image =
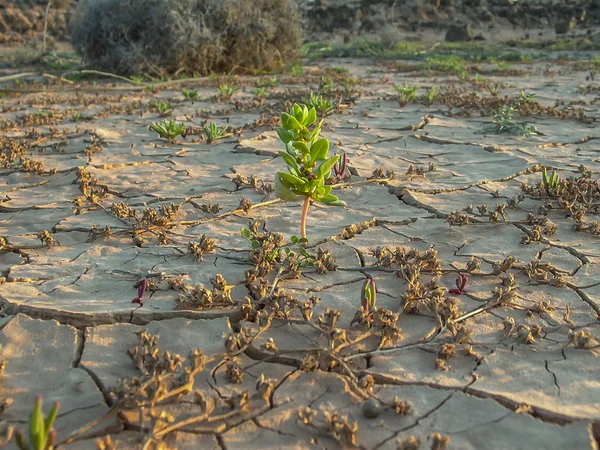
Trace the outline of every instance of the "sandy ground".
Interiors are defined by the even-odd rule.
[[[1,280],[0,359],[7,364],[0,380],[0,402],[13,399],[1,414],[2,427],[23,428],[36,396],[42,395],[46,409],[57,400],[62,405],[55,425],[62,449],[159,448],[157,442],[179,449],[359,448],[364,449],[432,449],[597,449],[600,436],[600,348],[594,337],[600,330],[600,248],[596,223],[600,192],[587,190],[585,217],[577,230],[573,207],[535,187],[541,180],[541,166],[556,169],[561,178],[582,178],[582,164],[592,181],[598,179],[600,156],[597,125],[600,84],[586,80],[586,61],[516,64],[502,70],[482,65],[482,81],[462,80],[451,74],[433,73],[365,60],[329,60],[306,68],[309,78],[284,77],[263,103],[256,102],[250,88],[257,78],[230,79],[243,89],[229,101],[216,98],[217,79],[191,82],[185,87],[199,89],[199,101],[185,101],[179,85],[150,92],[104,82],[32,93],[7,91],[0,101],[4,168],[0,173]],[[341,109],[326,118],[323,133],[336,153],[347,152],[352,177],[337,184],[336,193],[349,207],[312,206],[308,222],[309,252],[329,250],[338,268],[325,274],[304,266],[298,279],[282,279],[271,292],[278,265],[249,285],[247,271],[253,268],[249,243],[238,232],[252,220],[287,239],[298,234],[301,205],[275,201],[267,186],[285,163],[276,155],[281,148],[271,127],[282,108],[305,97],[332,65],[350,71],[335,80]],[[514,120],[536,126],[538,134],[525,137],[484,131],[494,114],[483,106],[494,82],[501,88],[498,97],[518,98],[522,89],[548,110]],[[170,101],[172,118],[197,128],[209,117],[220,126],[229,124],[236,133],[210,145],[195,135],[169,143],[147,128],[161,119],[149,104],[153,101]],[[197,347],[205,353],[205,365],[192,373],[194,394],[171,395],[133,386],[130,380],[159,380],[168,393],[187,375],[176,363],[158,370],[165,351],[186,356]],[[390,326],[352,324],[366,273],[374,277],[378,288],[377,305],[399,315]],[[436,99],[429,107],[417,101],[399,107],[393,86],[406,82],[420,85],[419,96],[435,85],[445,98],[475,93],[452,108]],[[178,301],[182,291],[201,284],[214,294],[214,304],[187,308]],[[145,209],[177,204],[178,211],[158,225],[142,221]],[[214,248],[197,261],[188,249],[204,235],[214,240]],[[386,261],[380,246],[418,251],[404,261]],[[159,352],[149,343],[135,349],[140,329],[158,337]],[[232,301],[218,301],[217,274],[224,276]],[[151,283],[141,305],[132,303],[142,276]],[[465,293],[448,294],[460,272],[469,278]],[[361,81],[348,95],[341,92],[342,77],[353,77]],[[300,315],[301,305],[317,295],[312,317]],[[135,218],[118,213],[120,202],[138,211]],[[380,348],[381,336],[390,331],[396,337]],[[116,448],[96,441],[110,433]],[[236,188],[235,176],[256,181]],[[244,198],[255,206],[245,212],[238,207]],[[332,310],[340,312],[336,323],[327,322]],[[378,179],[370,179],[379,167],[385,173]]]

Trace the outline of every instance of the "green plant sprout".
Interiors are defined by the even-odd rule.
[[[199,92],[195,89],[188,89],[184,88],[183,90],[182,88],[182,94],[185,98],[193,103],[193,102],[199,98]]]
[[[281,117],[281,127],[275,128],[279,138],[285,145],[286,151],[280,151],[279,154],[287,164],[288,172],[277,172],[275,179],[275,191],[277,196],[284,201],[304,201],[300,226],[301,238],[306,239],[306,223],[311,199],[312,200],[332,206],[346,206],[346,203],[338,199],[335,195],[331,194],[332,187],[324,184],[329,177],[332,169],[339,159],[339,155],[328,157],[329,147],[330,147],[328,139],[324,138],[319,139],[323,120],[310,129],[317,119],[316,109],[313,107],[309,110],[307,106],[294,104],[289,113],[282,112]]]
[[[395,91],[396,89],[398,101],[401,107],[405,106],[410,102],[414,100],[417,94],[418,86],[410,86],[405,82],[403,86],[394,86]]]
[[[252,92],[260,103],[261,102],[268,96],[268,89],[266,86],[262,86],[258,87],[258,86],[254,88],[253,87]]]
[[[427,92],[426,96],[425,97],[425,105],[428,106],[432,105],[439,94],[439,88],[436,86],[432,86]]]
[[[495,83],[488,85],[488,90],[491,96],[495,97],[498,96],[498,95],[500,91],[500,86],[498,83]]]
[[[227,136],[226,133],[229,127],[227,126],[223,127],[219,127],[213,122],[209,122],[203,126],[203,133],[206,138],[206,142],[210,144],[215,141]]]
[[[294,258],[300,267],[309,266],[313,266],[316,257],[308,252],[302,245],[309,242],[307,238],[300,238],[294,235],[290,237],[290,242],[280,246],[276,246],[265,256],[265,260],[269,262],[281,261],[280,251],[283,250],[287,258]],[[240,235],[246,239],[250,244],[253,250],[260,248],[262,244],[247,227],[240,230]]]
[[[172,111],[172,109],[170,103],[165,101],[150,101],[150,106],[156,110],[159,114],[161,117],[165,117],[169,115]]]
[[[517,106],[511,105],[503,105],[498,113],[494,115],[493,124],[487,125],[484,129],[485,132],[500,133],[508,133],[524,137],[532,134],[536,134],[537,130],[535,126],[529,126],[525,124],[515,122],[513,116],[517,110]]]
[[[321,80],[319,88],[320,92],[327,93],[331,92],[334,88],[334,81],[332,77],[322,77]]]
[[[33,410],[29,415],[28,432],[27,439],[22,431],[18,430],[15,435],[17,445],[20,450],[53,450],[56,439],[56,432],[52,426],[57,416],[59,407],[59,403],[55,402],[49,412],[47,417],[44,417],[42,406],[42,397],[37,397]]]
[[[550,176],[548,175],[546,167],[543,167],[542,174],[542,180],[543,184],[548,196],[558,193],[562,190],[563,182],[555,170],[554,170]]]
[[[219,86],[218,91],[219,95],[223,98],[227,100],[231,99],[239,90],[236,86],[224,83]]]
[[[82,116],[79,112],[72,110],[71,113],[71,118],[73,122],[77,122],[82,120]]]
[[[156,132],[160,137],[172,141],[178,136],[182,135],[185,131],[185,125],[174,120],[167,120],[165,119],[163,123],[157,122],[150,125],[149,129]]]
[[[337,103],[335,101],[324,98],[322,95],[315,95],[312,91],[307,99],[305,99],[305,103],[310,107],[315,109],[322,118],[332,112],[337,107]]]

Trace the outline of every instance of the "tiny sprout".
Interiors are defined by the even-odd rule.
[[[258,86],[254,88],[253,87],[252,92],[260,103],[261,102],[268,96],[268,88],[264,86],[260,86],[259,88]]]
[[[305,102],[308,107],[315,108],[316,110],[322,117],[327,115],[333,111],[337,107],[337,103],[335,101],[324,98],[322,95],[315,95],[312,91],[309,96],[305,101]]]
[[[172,108],[169,102],[164,102],[153,101],[149,104],[153,108],[158,112],[161,117],[165,117],[169,115],[172,111]]]
[[[182,94],[186,99],[191,101],[192,103],[199,98],[199,92],[195,89],[185,89],[185,88],[182,90]]]
[[[210,144],[215,141],[224,138],[229,134],[226,133],[229,127],[228,126],[222,127],[218,127],[214,122],[208,122],[203,128],[203,132],[206,138],[206,142]]]
[[[77,122],[82,120],[82,116],[79,112],[75,111],[71,111],[71,118],[73,122]]]
[[[402,107],[406,106],[407,104],[415,99],[418,90],[418,86],[410,86],[405,82],[403,86],[395,86],[394,88],[397,93],[397,98],[400,105]]]
[[[542,174],[542,181],[547,194],[550,196],[555,193],[561,190],[562,182],[561,178],[560,178],[555,170],[549,177],[548,175],[546,167],[543,167]]]
[[[361,294],[361,307],[365,316],[367,316],[375,311],[376,305],[376,287],[375,280],[371,276],[367,274],[362,287]]]
[[[457,287],[455,290],[454,288],[449,290],[450,295],[451,294],[458,295],[462,295],[464,292],[466,288],[468,281],[468,277],[464,275],[460,274],[459,274],[457,279],[454,281]]]
[[[44,417],[42,406],[42,398],[38,397],[35,402],[34,409],[29,415],[28,432],[28,436],[26,441],[25,435],[20,430],[16,432],[16,443],[20,450],[53,450],[56,439],[56,432],[53,427],[54,422],[58,413],[59,403],[55,402],[49,412],[48,416]]]
[[[183,135],[185,131],[185,125],[174,120],[164,120],[164,123],[156,122],[149,126],[149,129],[156,132],[160,137],[172,141],[178,136]]]
[[[218,93],[223,99],[228,100],[232,98],[239,90],[240,89],[235,86],[227,84],[221,84],[218,89]]]

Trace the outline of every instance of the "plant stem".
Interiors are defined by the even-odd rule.
[[[305,196],[301,220],[301,238],[306,238],[306,222],[309,208],[310,204],[310,198],[309,196]]]

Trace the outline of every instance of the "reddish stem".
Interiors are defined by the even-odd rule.
[[[301,220],[301,238],[306,238],[306,222],[309,208],[310,204],[310,198],[309,196],[305,196]]]

